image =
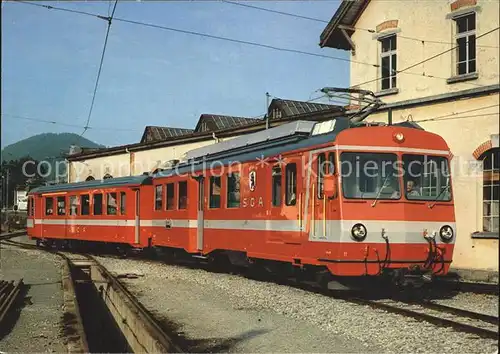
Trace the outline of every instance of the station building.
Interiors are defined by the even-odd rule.
[[[377,112],[369,116],[367,120],[387,122],[390,111],[393,122],[415,121],[426,130],[440,135],[446,140],[453,154],[452,173],[457,229],[457,237],[453,266],[464,273],[472,271],[480,278],[495,277],[498,281],[499,253],[499,194],[500,190],[499,107],[499,2],[487,0],[427,1],[406,1],[344,0],[320,36],[320,47],[350,51],[350,87],[373,91],[384,103]],[[356,106],[360,101],[352,100],[351,105]]]

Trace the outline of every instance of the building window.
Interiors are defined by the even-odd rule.
[[[275,206],[280,206],[281,204],[281,178],[282,176],[281,171],[281,167],[279,166],[275,166],[272,170],[272,205]]]
[[[94,194],[93,197],[93,215],[102,215],[103,205],[103,198],[102,194],[98,193],[100,194]]]
[[[174,208],[174,183],[168,183],[166,186],[166,210],[173,210]]]
[[[70,196],[69,199],[69,203],[70,207],[69,211],[69,215],[78,215],[78,201],[77,196]]]
[[[285,202],[288,206],[297,204],[296,203],[297,183],[297,173],[296,164],[294,163],[292,164],[288,164],[286,167],[285,173],[286,179],[286,198]]]
[[[52,197],[46,197],[45,200],[45,215],[53,215],[53,203],[54,201]]]
[[[155,210],[162,210],[163,192],[163,185],[160,184],[155,187]]]
[[[228,208],[232,208],[239,207],[240,205],[240,178],[239,173],[229,173],[227,176],[227,206]]]
[[[90,205],[89,201],[90,201],[89,195],[85,194],[86,195],[81,195],[81,215],[89,215],[90,209]]]
[[[178,209],[186,209],[187,207],[187,181],[181,181],[183,182],[179,182],[179,190],[178,205]]]
[[[381,46],[381,74],[382,80],[381,89],[386,90],[396,88],[397,63],[396,44],[396,35],[391,35],[391,36],[380,38]]]
[[[461,17],[455,18],[456,26],[456,45],[457,67],[456,65],[457,75],[462,75],[476,72],[476,21],[475,12]]]
[[[221,195],[221,177],[215,176],[211,176],[210,179],[210,191],[209,204],[209,208],[220,208],[220,203],[221,203],[220,199]]]
[[[126,193],[124,192],[120,192],[120,213],[121,215],[125,215],[126,213]]]
[[[61,197],[57,197],[57,215],[65,215],[66,213],[66,208],[65,210],[66,202],[66,198],[63,196],[59,196]]]
[[[499,233],[499,211],[500,183],[500,148],[496,148],[485,152],[483,160],[483,232]]]
[[[115,193],[107,193],[107,215],[117,215],[117,194]]]

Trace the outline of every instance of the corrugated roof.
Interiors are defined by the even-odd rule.
[[[198,132],[216,131],[218,130],[241,126],[254,123],[257,121],[255,118],[251,118],[231,116],[208,114],[202,114],[196,126],[195,131]]]
[[[308,113],[310,113],[328,110],[335,110],[342,111],[343,107],[341,106],[329,104],[308,102],[291,100],[277,99],[273,99],[269,107],[270,115],[272,118],[272,110],[275,108],[279,108],[282,112],[284,116],[290,116]]]
[[[141,143],[144,143],[156,141],[163,141],[173,137],[176,137],[184,135],[193,133],[194,131],[192,129],[180,128],[163,127],[155,126],[146,126],[145,130],[141,139]]]

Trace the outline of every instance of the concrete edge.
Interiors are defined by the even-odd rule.
[[[78,303],[69,265],[67,261],[63,261],[64,265],[62,269],[62,273],[63,307],[64,312],[63,317],[65,340],[67,340],[67,345],[68,353],[89,353],[88,345],[79,309]]]
[[[481,282],[495,284],[499,284],[499,272],[492,270],[483,270],[463,268],[450,268],[449,272],[447,277],[454,277],[464,281],[477,282]]]

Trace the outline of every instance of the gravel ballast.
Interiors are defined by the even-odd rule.
[[[169,323],[169,326],[186,338],[192,351],[271,352],[370,352],[399,353],[403,352],[426,353],[430,352],[451,353],[495,353],[498,341],[481,338],[387,312],[287,286],[247,279],[242,276],[209,272],[204,270],[140,260],[97,257],[99,261],[111,271],[118,274],[133,273],[142,275],[135,279],[122,279],[128,288],[155,317]],[[453,307],[452,302],[465,302],[464,307],[471,299],[458,297],[448,300],[439,301]],[[493,307],[491,298],[482,303],[483,313]],[[483,301],[477,296],[477,302]]]
[[[21,277],[29,288],[25,297],[25,302],[17,318],[6,335],[0,339],[0,352],[68,352],[62,333],[63,303],[63,291],[61,287],[61,274],[62,264],[60,259],[55,255],[41,251],[20,249],[6,245],[2,243],[0,251],[0,278],[4,280],[13,280],[17,282]]]

